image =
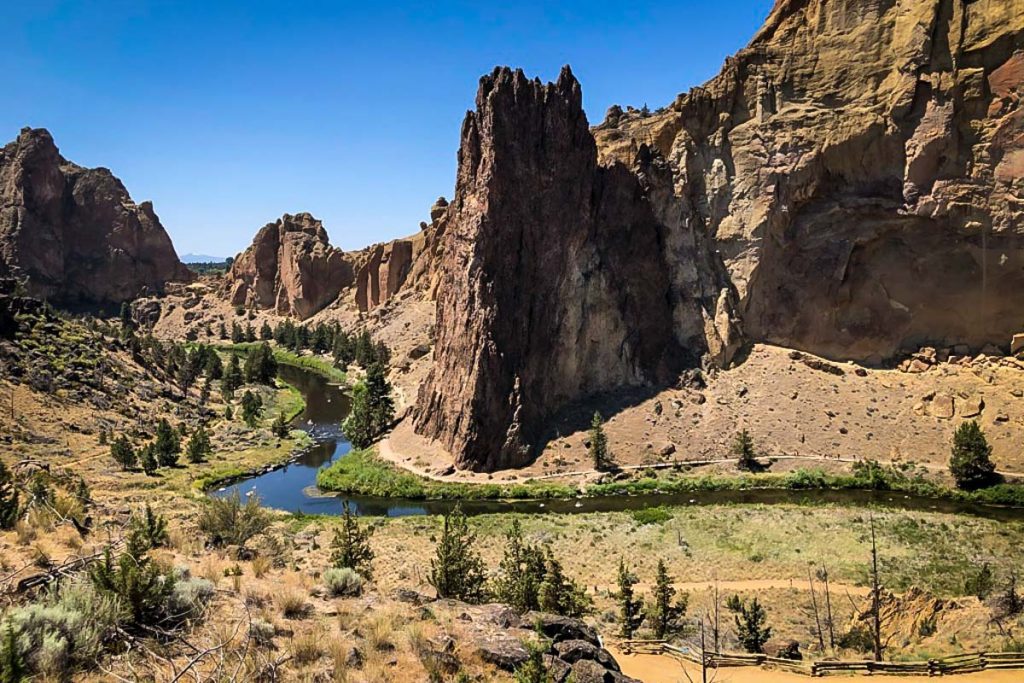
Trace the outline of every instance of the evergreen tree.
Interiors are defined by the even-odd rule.
[[[0,460],[0,529],[9,529],[13,528],[18,518],[20,509],[19,494],[12,474],[2,460]]]
[[[208,353],[205,353],[203,371],[209,380],[217,380],[223,378],[223,364],[219,354],[210,347],[206,347]]]
[[[204,462],[207,456],[212,453],[212,449],[209,437],[204,425],[200,424],[189,440],[187,451],[187,457],[190,463],[200,463]]]
[[[473,547],[476,535],[470,531],[466,517],[458,504],[454,510],[444,516],[442,536],[437,545],[435,558],[431,560],[430,584],[436,589],[439,598],[452,598],[471,603],[480,603],[486,598],[484,566],[483,561]]]
[[[103,560],[91,568],[90,575],[93,585],[100,593],[109,595],[126,608],[129,618],[128,627],[142,627],[158,623],[163,615],[165,606],[174,589],[174,576],[170,573],[165,573],[141,551],[141,546],[130,548],[135,554],[126,549],[115,563],[108,547]]]
[[[231,339],[232,343],[238,344],[244,342],[245,338],[245,335],[243,330],[237,321],[233,321],[232,324]]]
[[[368,392],[366,385],[360,381],[353,388],[350,412],[344,421],[342,427],[345,435],[355,448],[360,449],[366,448],[372,443],[375,436],[373,421]]]
[[[142,448],[139,455],[139,460],[144,472],[148,475],[154,474],[159,465],[155,453],[155,449],[153,443],[149,443]]]
[[[129,302],[126,301],[122,303],[120,311],[120,323],[123,331],[129,332],[135,330],[135,323],[131,313],[131,308]]]
[[[222,340],[227,340],[229,337],[224,322],[220,322],[218,329],[218,337]]]
[[[363,528],[352,513],[349,502],[345,501],[343,505],[342,523],[340,528],[336,528],[332,542],[331,565],[337,568],[350,568],[357,572],[367,579],[372,577],[371,565],[374,555],[369,540],[372,533],[372,527]]]
[[[977,422],[973,420],[960,424],[955,432],[949,469],[959,488],[969,490],[980,488],[993,483],[995,476],[995,467],[991,460],[991,447]]]
[[[106,428],[101,428],[99,434],[99,445],[104,446],[108,444],[108,434]]]
[[[233,421],[233,411],[232,406],[229,404],[225,406],[224,419],[228,421]]]
[[[273,337],[273,332],[268,322],[265,319],[260,329],[260,339],[263,341],[270,341]]]
[[[749,604],[735,596],[728,604],[729,608],[736,613],[734,617],[738,639],[746,651],[750,653],[762,653],[764,645],[771,637],[772,629],[767,624],[767,614],[755,596]]]
[[[232,400],[234,396],[234,392],[243,385],[243,377],[237,354],[232,354],[226,371],[221,382],[223,395],[226,402]]]
[[[735,435],[734,442],[732,448],[732,453],[737,459],[737,466],[742,470],[752,471],[758,468],[753,440],[747,429],[743,429]]]
[[[332,354],[337,367],[345,369],[355,360],[355,351],[354,342],[348,334],[340,330],[334,337]]]
[[[247,356],[244,365],[243,375],[246,382],[272,385],[277,372],[277,363],[272,350],[268,343],[264,342],[252,348]]]
[[[607,438],[603,429],[603,419],[599,412],[595,412],[592,419],[590,434],[590,444],[588,448],[589,454],[596,470],[601,471],[609,471],[615,469],[615,464],[611,457],[608,447]]]
[[[252,343],[256,341],[256,334],[253,328],[252,324],[247,322],[245,330],[245,342]]]
[[[368,330],[364,329],[356,339],[354,353],[354,360],[361,368],[368,368],[376,359],[375,348],[370,334]]]
[[[283,412],[279,412],[278,416],[272,425],[272,432],[280,438],[286,438],[289,434],[289,428]]]
[[[525,641],[524,645],[527,651],[527,659],[514,671],[515,683],[554,683],[554,678],[549,671],[545,661],[545,656],[550,648],[550,641],[541,638],[541,642]],[[575,680],[570,673],[567,681]]]
[[[637,577],[627,569],[624,560],[620,558],[620,563],[617,576],[618,590],[616,597],[619,606],[620,626],[620,636],[629,639],[638,628],[644,619],[643,606],[643,600],[635,595],[635,586],[638,581]]]
[[[165,418],[161,418],[156,429],[156,437],[154,445],[155,456],[160,466],[165,467],[171,467],[178,464],[178,458],[181,451],[180,437],[174,429]]]
[[[667,572],[667,568],[663,560],[659,560],[658,564],[653,599],[647,616],[656,638],[665,639],[678,632],[680,628],[680,623],[686,612],[688,600],[685,593],[678,601],[674,601],[676,590],[672,585],[673,579]]]
[[[129,531],[128,545],[133,556],[138,556],[152,548],[167,546],[169,539],[166,519],[153,511],[149,503],[147,503],[142,514],[136,514],[132,516]]]
[[[243,421],[251,428],[256,427],[262,408],[262,399],[257,395],[247,390],[241,399],[242,417]]]
[[[7,619],[0,637],[0,683],[19,683],[27,678],[27,670],[11,620]]]
[[[546,568],[544,552],[539,548],[523,541],[520,519],[514,519],[511,527],[506,534],[506,544],[503,558],[500,562],[498,576],[495,580],[492,591],[496,600],[507,605],[520,613],[539,609],[539,589],[545,575]]]
[[[137,462],[137,456],[132,446],[126,437],[122,435],[113,441],[110,447],[111,456],[121,467],[125,471],[135,468]]]
[[[391,396],[392,387],[386,378],[386,369],[382,362],[374,362],[367,370],[365,381],[367,392],[367,398],[373,432],[375,436],[384,432],[390,425],[394,417],[394,402]]]
[[[561,565],[554,557],[549,549],[545,562],[545,571],[544,576],[538,588],[537,599],[540,610],[564,616],[579,618],[591,609],[592,604],[583,587],[565,575]]]
[[[974,595],[980,600],[985,600],[990,596],[994,588],[994,577],[989,563],[985,562],[975,576],[968,579],[965,586],[965,593]]]

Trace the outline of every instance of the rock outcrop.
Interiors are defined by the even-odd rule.
[[[355,298],[359,310],[367,311],[379,305],[396,294],[405,281],[413,262],[414,248],[412,240],[402,239],[373,246],[364,262],[356,269]]]
[[[933,346],[1007,344],[1024,316],[1024,243],[1024,107],[1024,0],[903,0],[896,2],[778,0],[765,25],[746,49],[727,61],[720,75],[654,115],[614,112],[596,132],[603,161],[628,161],[645,145],[669,161],[675,196],[690,209],[687,219],[699,233],[714,239],[738,296],[744,331],[751,337],[836,358],[878,362],[903,349]]]
[[[134,203],[122,183],[105,168],[86,169],[64,160],[47,130],[24,128],[15,141],[0,149],[0,277],[14,277],[23,283],[28,294],[70,307],[115,304],[146,293],[160,293],[168,281],[189,281],[192,276],[179,259],[150,202]]]
[[[342,251],[330,246],[327,234],[321,222],[307,212],[294,215],[286,214],[276,222],[268,224],[259,231],[250,246],[234,260],[226,278],[226,289],[233,305],[269,309],[283,315],[293,315],[301,319],[308,318],[335,300],[343,288],[351,286],[355,280],[353,266]]]
[[[1024,107],[1024,0],[904,0],[896,2],[778,0],[763,29],[715,78],[656,113],[615,109],[591,132],[579,107],[579,86],[568,72],[547,87],[503,68],[482,80],[475,111],[464,124],[456,190],[439,252],[435,368],[421,389],[414,422],[418,432],[441,442],[464,468],[493,469],[526,461],[553,412],[590,394],[662,381],[686,364],[727,365],[744,341],[766,341],[832,358],[876,363],[920,346],[1006,347],[1024,318]]]
[[[645,196],[645,184],[661,182],[648,154],[638,162],[651,169],[651,180],[639,178],[622,164],[599,167],[596,146],[581,105],[580,86],[567,67],[554,85],[528,80],[522,72],[501,68],[481,80],[475,111],[468,114],[463,126],[455,198],[447,211],[437,304],[437,350],[434,367],[420,391],[415,419],[418,432],[441,441],[455,455],[459,467],[487,470],[521,465],[531,457],[548,417],[576,399],[618,388],[670,381],[682,365],[706,351],[703,302],[683,298],[661,256],[668,231]],[[689,260],[680,268],[713,269],[706,255],[692,242],[672,254]],[[721,292],[709,295],[712,312]]]

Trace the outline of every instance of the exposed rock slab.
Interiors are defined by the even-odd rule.
[[[179,260],[172,244],[150,202],[134,203],[122,183],[107,168],[83,169],[63,158],[47,130],[24,128],[15,141],[0,149],[0,277],[15,277],[24,283],[29,294],[66,306],[114,304],[148,293],[161,293],[168,281],[189,281],[193,276]]]
[[[301,319],[308,318],[335,300],[343,288],[351,285],[354,280],[353,268],[343,252],[331,246],[322,223],[307,212],[294,215],[286,214],[276,222],[268,224],[259,231],[250,246],[234,260],[226,278],[226,288],[233,305],[273,310],[281,315],[293,315]]]

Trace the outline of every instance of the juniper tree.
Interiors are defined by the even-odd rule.
[[[360,449],[368,447],[376,435],[370,403],[369,393],[365,383],[360,381],[353,387],[350,413],[345,419],[342,426],[345,435],[355,448]]]
[[[387,429],[394,417],[394,402],[391,396],[392,387],[386,378],[386,370],[383,361],[378,361],[371,364],[367,370],[365,381],[367,392],[368,407],[373,431],[377,436]]]
[[[174,429],[165,418],[161,418],[156,429],[156,437],[154,445],[154,451],[158,464],[163,467],[171,467],[178,464],[178,458],[181,451],[180,437]]]
[[[225,401],[229,401],[233,399],[235,390],[241,387],[243,383],[243,377],[239,362],[237,355],[232,354],[231,359],[221,381],[222,392]]]
[[[960,425],[955,431],[949,468],[959,488],[969,490],[980,488],[992,483],[995,473],[995,467],[990,458],[992,450],[982,430],[976,421],[972,420]]]
[[[738,639],[746,651],[750,653],[758,653],[763,652],[764,644],[770,639],[772,631],[771,627],[767,625],[767,614],[755,596],[750,602],[740,600],[737,596],[733,596],[728,605],[735,613],[734,617]]]
[[[11,620],[7,619],[0,637],[0,683],[19,683],[27,678],[27,670]]]
[[[148,443],[140,450],[139,457],[139,461],[142,468],[147,475],[152,475],[157,469],[159,465],[155,453],[155,449],[153,443]]]
[[[603,425],[603,419],[599,412],[595,412],[591,421],[590,438],[590,442],[588,450],[595,469],[599,471],[608,471],[614,469],[615,465],[611,457],[608,446],[607,438],[604,432]]]
[[[627,569],[624,559],[620,558],[617,578],[618,588],[616,599],[619,606],[620,626],[620,635],[625,638],[631,638],[634,632],[638,629],[644,618],[643,609],[643,600],[635,595],[635,586],[638,581],[637,577]]]
[[[656,638],[663,639],[675,634],[680,630],[682,620],[686,612],[689,597],[684,593],[679,600],[675,600],[676,589],[672,586],[673,578],[667,573],[667,568],[663,560],[659,560],[657,570],[653,597],[648,616],[651,626]]]
[[[272,385],[277,372],[277,363],[269,344],[263,342],[252,349],[247,356],[244,364],[243,375],[246,382]]]
[[[747,429],[743,429],[735,435],[731,453],[737,458],[737,466],[743,470],[753,470],[757,468],[755,448],[753,440]]]
[[[541,549],[524,541],[520,519],[514,519],[511,527],[506,534],[506,544],[504,554],[499,566],[499,573],[494,582],[493,591],[495,599],[521,613],[539,609],[539,590],[546,570],[544,553]]]
[[[250,428],[255,428],[262,409],[262,399],[257,395],[247,390],[243,396],[241,401],[242,417],[245,422]]]
[[[148,502],[141,514],[137,513],[132,516],[129,529],[129,536],[130,544],[133,549],[133,556],[152,548],[166,546],[169,540],[166,519],[153,511]]]
[[[429,581],[436,591],[439,598],[452,598],[471,603],[480,603],[486,598],[484,565],[481,558],[474,548],[475,535],[469,528],[466,517],[459,504],[452,511],[444,516],[442,535],[436,547],[435,558],[431,560],[431,570]]]
[[[363,528],[352,513],[349,502],[345,501],[343,505],[342,522],[340,528],[336,528],[331,545],[332,552],[330,560],[332,565],[337,568],[349,568],[357,572],[367,579],[372,578],[372,570],[371,565],[374,555],[369,540],[372,533],[372,527]]]
[[[19,494],[12,474],[2,460],[0,460],[0,529],[8,529],[13,528],[18,518],[20,509],[19,500]]]
[[[537,592],[537,599],[539,610],[565,616],[577,618],[581,617],[590,610],[592,604],[583,587],[565,575],[561,565],[554,557],[549,549],[544,563],[545,571]]]
[[[192,463],[202,463],[212,451],[211,443],[207,432],[204,425],[200,424],[190,438],[187,448],[187,459]]]
[[[273,332],[268,322],[265,319],[260,329],[260,339],[264,341],[268,341],[273,339]]]
[[[289,434],[289,428],[283,412],[279,412],[277,417],[273,423],[271,428],[273,433],[280,438],[286,438]]]
[[[114,440],[110,446],[110,452],[113,459],[120,465],[123,470],[132,470],[137,464],[137,456],[131,444],[125,436],[121,435]]]

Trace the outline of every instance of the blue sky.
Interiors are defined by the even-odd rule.
[[[0,8],[0,73],[4,74],[5,103],[0,110],[0,140],[12,140],[22,126],[48,127],[65,157],[85,166],[106,166],[123,180],[136,202],[151,198],[180,255],[189,251],[228,256],[244,248],[258,228],[287,212],[310,211],[323,221],[334,244],[349,249],[415,232],[437,196],[452,194],[460,124],[467,109],[472,108],[479,76],[500,63],[524,68],[527,74],[551,81],[566,62],[582,83],[587,116],[596,123],[610,104],[658,107],[717,73],[725,57],[744,47],[770,11],[773,0],[609,2],[518,3],[492,7],[480,2],[373,3],[319,2],[193,2],[7,0]]]

